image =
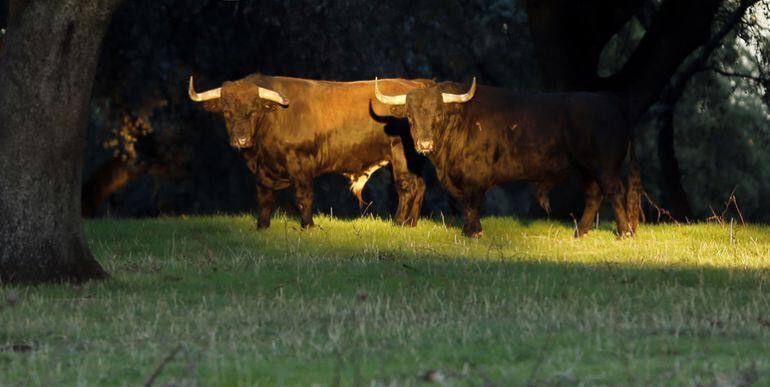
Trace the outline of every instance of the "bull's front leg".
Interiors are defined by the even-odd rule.
[[[257,225],[258,229],[269,228],[271,215],[275,207],[275,202],[276,194],[275,190],[266,187],[258,184],[257,189],[257,197],[259,205],[259,216]]]
[[[484,191],[473,191],[464,193],[461,200],[462,205],[464,222],[463,231],[464,235],[473,238],[478,238],[483,236],[483,232],[480,221],[480,209],[484,196]]]
[[[396,214],[395,220],[398,225],[413,227],[417,225],[420,215],[421,206],[424,198],[425,188],[425,184],[421,177],[410,174],[396,178],[396,185],[398,196],[398,208]]]
[[[424,198],[426,187],[424,180],[420,176],[416,176],[413,180],[413,186],[409,202],[408,211],[408,224],[413,227],[416,226],[419,219],[422,205]]]
[[[301,218],[301,227],[306,228],[313,227],[314,224],[312,216],[313,200],[313,189],[312,178],[307,181],[299,182],[295,184],[295,195],[297,206],[300,212]]]
[[[391,147],[391,165],[398,197],[398,206],[395,218],[396,224],[404,226],[416,226],[419,219],[422,204],[425,192],[425,183],[421,176],[422,166],[425,160],[412,151],[411,153],[406,151],[402,142],[398,142]]]

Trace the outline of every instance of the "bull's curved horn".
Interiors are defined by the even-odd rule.
[[[385,95],[379,90],[378,83],[378,79],[379,78],[375,77],[375,95],[377,99],[381,102],[385,104],[392,105],[404,105],[406,102],[406,94],[404,94],[393,96],[389,96]]]
[[[275,102],[283,106],[288,106],[289,102],[283,95],[276,91],[260,87],[259,88],[259,98]]]
[[[190,76],[188,92],[190,99],[197,102],[201,102],[214,99],[217,99],[221,97],[221,87],[200,93],[196,93],[194,89],[194,84],[192,75]]]
[[[470,88],[468,92],[464,94],[460,94],[442,93],[442,98],[444,103],[464,103],[470,100],[474,97],[476,89],[476,78],[474,77]]]

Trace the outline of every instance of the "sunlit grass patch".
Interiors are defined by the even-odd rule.
[[[583,238],[574,240],[570,224],[502,218],[483,218],[485,236],[477,240],[463,237],[455,219],[423,221],[415,228],[396,227],[386,220],[368,218],[341,220],[318,215],[315,229],[301,230],[296,219],[276,216],[270,229],[257,231],[251,215],[135,220],[105,219],[86,223],[93,252],[113,275],[113,280],[77,287],[58,285],[4,289],[0,314],[0,384],[143,384],[176,347],[182,348],[163,367],[157,384],[246,385],[420,384],[423,378],[439,378],[447,384],[652,384],[737,384],[747,380],[761,384],[770,382],[770,298],[766,287],[770,270],[770,227],[754,225],[724,227],[714,224],[643,226],[635,238],[618,240],[607,222]]]
[[[479,240],[462,237],[458,227],[440,222],[423,220],[416,228],[397,227],[387,220],[368,218],[346,220],[317,216],[317,228],[301,230],[295,219],[277,216],[269,230],[255,231],[253,217],[245,215],[236,217],[212,217],[183,220],[173,218],[141,221],[137,220],[103,220],[91,232],[97,242],[111,250],[120,249],[119,253],[162,255],[167,258],[176,258],[183,254],[191,254],[199,259],[216,250],[219,256],[247,255],[255,253],[278,256],[297,256],[310,255],[317,258],[347,258],[376,259],[386,255],[404,258],[417,257],[482,260],[513,260],[582,263],[613,263],[636,266],[680,266],[758,268],[767,267],[770,250],[770,227],[751,225],[726,227],[715,224],[642,226],[635,238],[617,239],[611,223],[604,223],[581,239],[572,238],[572,230],[568,225],[551,221],[522,221],[509,218],[484,218],[485,236]],[[114,234],[114,226],[124,229],[123,235]]]

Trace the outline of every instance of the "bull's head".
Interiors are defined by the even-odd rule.
[[[238,148],[249,148],[253,146],[255,132],[265,115],[276,109],[277,105],[288,106],[288,100],[279,92],[261,87],[252,82],[247,81],[225,82],[221,87],[200,93],[196,93],[194,89],[193,78],[190,76],[189,88],[188,92],[191,100],[198,102],[204,102],[204,108],[210,111],[223,113],[232,146]]]
[[[416,150],[421,153],[426,154],[433,150],[435,134],[442,130],[448,125],[450,116],[459,113],[461,104],[469,101],[474,97],[476,89],[476,81],[474,77],[469,91],[463,94],[455,94],[442,92],[443,84],[438,84],[425,88],[412,90],[407,94],[393,96],[383,95],[375,78],[375,96],[381,103],[391,105],[391,114],[396,117],[408,119]]]

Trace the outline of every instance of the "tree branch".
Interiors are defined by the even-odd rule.
[[[724,0],[668,0],[663,2],[658,12],[639,45],[621,70],[605,80],[604,89],[618,92],[628,96],[631,115],[635,118],[642,114],[658,97],[684,60],[699,46],[709,38],[709,34],[714,16]]]
[[[770,77],[764,77],[756,76],[748,74],[732,72],[720,69],[715,66],[707,66],[700,69],[700,71],[712,71],[718,74],[728,77],[734,77],[747,79],[759,83],[763,83],[770,82]]]
[[[651,26],[655,16],[658,11],[657,3],[653,0],[646,0],[641,7],[636,15],[637,19],[646,30]]]
[[[742,19],[747,10],[753,5],[759,1],[757,0],[744,1],[732,12],[727,17],[724,23],[716,33],[710,37],[707,41],[697,52],[693,58],[684,65],[661,94],[660,100],[665,103],[673,103],[679,99],[684,90],[687,83],[693,75],[702,69],[715,49],[720,45],[722,41],[738,24]]]

